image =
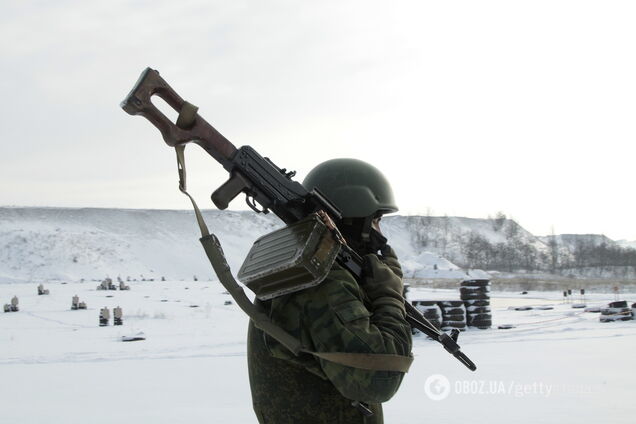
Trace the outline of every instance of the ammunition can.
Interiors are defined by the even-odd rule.
[[[261,300],[266,300],[314,286],[322,282],[329,272],[335,260],[341,246],[334,238],[331,232],[317,215],[313,214],[304,219],[268,234],[256,240],[246,258],[238,273],[238,279],[254,292],[257,298]]]

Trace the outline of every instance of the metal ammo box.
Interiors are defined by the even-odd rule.
[[[314,286],[322,282],[329,272],[340,249],[340,245],[333,237],[330,231],[316,214],[311,214],[307,218],[261,237],[255,241],[238,273],[238,279],[254,292],[257,298],[261,300],[266,300]]]

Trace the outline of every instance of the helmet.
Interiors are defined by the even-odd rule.
[[[363,218],[378,214],[397,212],[398,208],[395,203],[393,193],[389,183],[385,176],[375,167],[361,160],[344,158],[329,160],[318,165],[309,172],[302,184],[306,189],[310,191],[316,188],[321,192],[339,208],[342,213],[343,218]]]

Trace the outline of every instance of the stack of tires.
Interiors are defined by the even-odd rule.
[[[600,322],[626,321],[633,319],[632,308],[628,307],[627,302],[625,301],[617,301],[609,303],[608,307],[601,309]]]
[[[633,319],[636,319],[636,303],[631,304],[632,312]]]
[[[473,279],[461,281],[460,296],[465,306],[466,312],[466,318],[468,326],[486,330],[492,326],[492,317],[490,305],[490,280],[486,279]]]
[[[441,311],[436,301],[426,301],[420,300],[418,301],[412,301],[412,305],[426,318],[438,329],[440,329],[442,324],[442,318]],[[415,330],[414,333],[419,332],[419,330]]]
[[[444,331],[449,331],[453,329],[457,329],[461,331],[466,331],[466,309],[462,300],[448,300],[446,301],[439,301],[438,305],[441,311],[442,317],[442,325],[441,329]]]

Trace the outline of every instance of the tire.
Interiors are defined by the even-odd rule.
[[[461,299],[465,301],[468,300],[489,300],[490,298],[489,294],[485,293],[476,293],[472,294],[463,294],[461,295]]]
[[[419,305],[415,306],[415,308],[422,312],[437,311],[441,310],[440,309],[437,305],[431,306],[424,306]]]
[[[610,308],[628,308],[627,301],[613,301],[615,302],[610,302],[608,306]]]
[[[492,321],[492,316],[489,314],[478,314],[480,315],[476,315],[467,317],[468,326],[469,325],[473,326],[478,325],[483,322],[491,323]]]
[[[488,327],[492,326],[492,321],[479,321],[477,322],[472,322],[467,325],[470,327]]]
[[[415,308],[423,314],[426,313],[441,313],[441,312],[440,308],[436,306],[432,307],[423,307],[419,306]]]
[[[461,328],[466,327],[466,325],[467,325],[465,320],[457,321],[458,320],[454,320],[452,321],[446,321],[442,322],[442,326],[444,327],[448,327]]]
[[[455,320],[443,321],[441,322],[442,327],[457,326],[467,326],[467,323],[465,319],[463,320],[459,320],[453,319]]]
[[[492,309],[488,306],[478,307],[480,306],[472,306],[466,309],[467,316],[468,315],[474,315],[487,313],[490,314]]]
[[[455,316],[448,317],[443,318],[442,323],[442,324],[451,323],[466,323],[466,316],[462,315],[463,316],[459,316],[455,315]]]
[[[415,305],[414,307],[419,310],[421,311],[438,310],[439,310],[439,306],[437,306],[436,304],[431,306],[421,305]]]
[[[487,323],[489,326],[492,322],[492,318],[489,318],[481,317],[478,319],[470,318],[467,323],[470,326],[477,326],[483,323]]]
[[[466,309],[462,306],[461,308],[457,308],[445,309],[442,310],[442,314],[445,315],[463,315],[466,313]]]
[[[465,280],[461,282],[461,286],[464,287],[485,287],[490,286],[490,280],[476,279],[472,280]]]
[[[426,317],[428,317],[432,315],[437,316],[441,316],[441,311],[439,307],[435,304],[429,306],[418,304],[414,305],[415,309],[419,311],[421,313]]]
[[[418,306],[426,307],[435,306],[437,305],[437,302],[435,301],[417,300],[413,300],[415,301],[411,301],[411,303],[412,305],[417,307]]]
[[[466,314],[454,314],[444,315],[443,313],[442,317],[444,322],[449,321],[465,321],[466,317]]]
[[[450,307],[458,307],[463,306],[463,301],[461,300],[446,300],[444,301],[438,301],[438,304],[442,309]]]
[[[482,319],[484,320],[479,320],[473,321],[469,324],[468,325],[472,327],[489,326],[493,325],[492,324],[492,320]]]
[[[487,300],[468,300],[464,301],[464,303],[467,308],[475,306],[476,307],[485,307],[490,306],[490,302],[489,299]]]
[[[465,295],[479,293],[490,293],[490,289],[489,288],[481,287],[460,287],[460,295]]]
[[[478,314],[471,314],[467,315],[472,319],[474,320],[485,319],[490,319],[492,318],[492,314],[490,313],[482,313]]]

